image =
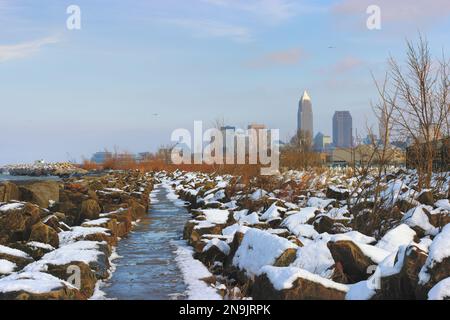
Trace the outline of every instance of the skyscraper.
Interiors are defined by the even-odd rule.
[[[349,111],[336,111],[333,117],[333,143],[335,147],[348,148],[353,147],[352,124],[352,117]]]
[[[308,135],[311,142],[313,138],[313,116],[311,99],[306,90],[305,90],[301,99],[300,99],[298,111],[298,121],[297,128],[298,132],[302,132]]]

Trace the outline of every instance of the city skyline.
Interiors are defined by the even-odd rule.
[[[81,30],[67,30],[66,25],[68,1],[0,0],[0,82],[2,129],[8,138],[0,142],[0,164],[28,162],[43,158],[49,161],[56,161],[87,158],[98,150],[118,148],[130,152],[153,151],[170,142],[170,133],[177,128],[191,128],[194,121],[199,120],[209,123],[220,117],[243,128],[250,122],[264,123],[270,128],[281,128],[280,138],[285,141],[296,132],[296,104],[304,87],[314,99],[314,130],[331,136],[331,118],[335,110],[344,108],[352,113],[356,129],[363,133],[367,126],[379,127],[371,113],[371,102],[376,101],[377,95],[371,74],[377,79],[383,79],[388,55],[403,58],[405,39],[416,39],[418,29],[427,36],[434,54],[438,55],[449,48],[447,31],[450,27],[450,5],[441,1],[425,3],[417,0],[378,1],[384,17],[381,30],[368,30],[366,26],[368,1],[333,0],[307,1],[275,0],[266,1],[248,0],[248,6],[233,0],[137,1],[131,6],[125,2],[114,0],[109,2],[80,0],[75,3],[81,8]]]

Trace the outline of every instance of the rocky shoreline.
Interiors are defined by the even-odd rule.
[[[0,173],[7,174],[14,176],[27,176],[34,177],[47,176],[68,177],[77,175],[79,176],[84,175],[89,172],[85,170],[76,166],[71,163],[38,163],[34,164],[25,164],[9,165],[0,167]]]
[[[18,183],[4,182],[0,183],[0,300],[21,299],[33,300],[38,299],[75,299],[80,300],[89,299],[94,293],[98,282],[107,279],[111,272],[110,257],[119,240],[131,231],[133,223],[148,214],[149,194],[153,188],[151,175],[142,174],[138,172],[114,172],[102,176],[64,179],[63,181],[45,181]]]
[[[340,174],[330,176],[322,175],[307,178],[305,173],[292,172],[279,178],[277,183],[261,188],[261,180],[242,185],[237,177],[176,172],[170,175],[174,188],[181,198],[189,202],[193,218],[185,226],[184,237],[194,249],[195,255],[215,275],[210,281],[226,299],[244,299],[248,297],[259,300],[271,299],[294,300],[315,299],[333,300],[352,299],[360,300],[375,299],[450,299],[450,223],[449,178],[433,190],[415,191],[414,174],[399,171],[386,177],[382,196],[387,203],[393,203],[375,217],[371,217],[371,204],[368,200],[348,208],[351,198],[351,180]]]

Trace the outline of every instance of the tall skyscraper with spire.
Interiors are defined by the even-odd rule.
[[[305,90],[301,98],[299,103],[298,114],[298,119],[297,128],[298,132],[302,132],[308,135],[312,142],[313,134],[313,115],[311,99],[306,90]]]

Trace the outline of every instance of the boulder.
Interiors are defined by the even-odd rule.
[[[0,260],[6,260],[16,264],[18,270],[22,269],[27,265],[35,261],[25,252],[18,249],[13,248],[0,245]]]
[[[59,183],[55,181],[40,181],[36,182],[28,182],[20,184],[19,185],[20,200],[33,203],[43,208],[48,208],[51,202],[59,202]]]
[[[90,266],[85,263],[77,261],[75,261],[68,264],[62,265],[54,265],[50,264],[46,266],[48,268],[46,272],[58,278],[66,281],[76,286],[79,285],[78,289],[79,289],[82,295],[87,299],[93,295],[94,293],[97,280],[95,273],[92,271]],[[76,283],[76,281],[72,281],[71,277],[76,275],[80,275],[79,282],[80,283]]]
[[[352,241],[344,240],[333,242],[328,242],[327,245],[330,251],[332,256],[336,263],[340,263],[343,272],[350,283],[355,283],[360,281],[365,280],[369,277],[368,270],[369,267],[377,264],[372,259],[365,255],[359,247]]]
[[[9,182],[1,182],[0,185],[0,202],[8,202],[12,200],[19,200],[19,190],[16,184]]]
[[[81,204],[81,212],[80,210],[81,219],[85,219],[94,220],[99,218],[99,215],[101,211],[101,208],[96,200],[90,199],[86,200],[84,200]]]
[[[130,199],[128,202],[129,208],[130,208],[133,220],[137,220],[141,219],[147,215],[147,208],[134,199]]]
[[[417,196],[417,201],[418,201],[422,204],[428,205],[432,206],[435,203],[433,193],[430,191],[422,191],[418,197]]]
[[[58,234],[54,229],[47,225],[41,222],[39,222],[32,226],[30,237],[28,241],[34,241],[39,242],[53,246],[54,248],[58,248],[59,246],[59,239]]]
[[[351,229],[348,225],[351,222],[347,219],[333,219],[330,217],[326,215],[319,215],[316,220],[315,220],[313,225],[315,229],[318,233],[326,233],[324,232],[331,234],[344,233],[352,230]]]
[[[40,209],[35,205],[27,203],[10,203],[8,204],[0,205],[0,244],[4,244],[12,242],[28,240],[31,232],[32,226],[40,220]]]
[[[251,291],[252,297],[256,300],[344,300],[348,290],[347,286],[332,281],[321,277],[299,268],[287,267],[282,268],[269,266],[262,268],[262,274],[256,278]]]
[[[348,189],[341,188],[332,186],[327,187],[326,196],[328,198],[335,199],[339,201],[346,200],[349,198],[350,193]]]
[[[38,272],[24,272],[20,273],[16,273],[0,279],[0,300],[81,300],[85,299],[78,289],[68,283],[49,274]]]
[[[412,300],[416,299],[416,292],[418,285],[418,276],[421,269],[427,258],[427,254],[416,246],[414,245],[410,245],[404,250],[399,250],[396,259],[395,265],[398,272],[380,278],[380,288],[376,295],[376,299],[390,300],[399,299],[403,299]]]

